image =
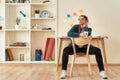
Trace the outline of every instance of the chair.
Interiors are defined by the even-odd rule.
[[[89,74],[91,75],[92,74],[91,69],[90,59],[89,55],[89,51],[92,38],[92,36],[89,36],[85,38],[81,37],[77,38],[71,38],[72,41],[73,51],[74,54],[72,55],[72,59],[70,71],[70,77],[72,75],[74,63],[76,58],[83,57],[85,57],[87,59],[88,65]],[[76,54],[75,44],[82,46],[86,45],[87,44],[88,44],[87,51],[86,49],[86,54],[84,53],[80,53]],[[79,54],[81,55],[78,55]]]

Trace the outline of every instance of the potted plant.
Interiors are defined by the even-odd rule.
[[[20,29],[19,25],[21,20],[18,16],[16,19],[16,23],[15,28],[16,30]]]
[[[40,14],[40,10],[35,10],[35,18],[39,18]]]

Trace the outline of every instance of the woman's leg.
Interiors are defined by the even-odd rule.
[[[96,59],[97,63],[100,73],[99,73],[102,78],[104,79],[108,79],[108,78],[104,70],[103,60],[100,48],[99,48],[92,46],[90,48],[90,52],[88,53],[93,54],[95,54]]]
[[[95,55],[97,63],[99,70],[100,71],[104,71],[103,59],[102,56],[100,48],[94,47],[95,46],[90,46],[90,52],[89,50],[90,55]],[[68,60],[69,58],[70,57],[68,56],[73,54],[73,50],[72,46],[68,46],[64,48],[62,58],[62,70],[66,70],[67,68]],[[86,49],[88,49],[83,47],[81,48],[76,48],[76,51],[79,52],[86,52]]]
[[[69,58],[70,57],[68,56],[73,54],[73,47],[72,46],[68,46],[64,48],[62,58],[62,70],[67,70],[67,66]]]
[[[107,79],[108,78],[104,70],[103,60],[102,57],[100,48],[94,47],[95,46],[90,46],[90,52],[89,50],[90,55],[95,55],[98,66],[100,73],[99,72],[100,76],[104,79]],[[86,52],[87,48],[85,47],[82,48],[77,50],[83,51],[81,52]]]
[[[99,70],[100,71],[104,71],[103,59],[102,56],[100,48],[99,48],[92,46],[91,45],[89,53],[92,54],[94,54],[96,58],[97,63]]]

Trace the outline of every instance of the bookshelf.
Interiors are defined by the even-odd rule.
[[[43,3],[43,1],[41,0],[42,1],[38,0],[31,0],[31,24],[32,26],[36,24],[38,25],[38,29],[33,29],[31,26],[31,44],[32,62],[35,62],[35,57],[34,52],[35,54],[35,49],[41,49],[43,53],[43,57],[41,58],[43,58],[45,54],[44,55],[46,43],[47,38],[57,38],[55,37],[56,33],[57,23],[56,24],[57,20],[56,17],[57,13],[56,8],[56,0],[51,0],[51,1],[47,3]],[[46,15],[47,13],[47,17],[45,16],[46,17],[39,15],[39,18],[36,18],[34,14],[35,10],[39,10],[41,12],[39,13],[46,12]],[[53,63],[56,61],[45,61],[44,58],[41,62],[40,60],[40,63]],[[51,30],[43,30],[43,28],[51,28]],[[54,51],[53,55],[55,55],[55,48]],[[55,57],[56,56],[52,57],[55,58]],[[45,11],[49,11],[47,12]]]
[[[57,1],[55,0],[50,0],[50,2],[43,3],[44,0],[31,0],[23,2],[18,2],[19,0],[12,1],[14,2],[8,2],[13,0],[2,0],[2,2],[0,2],[0,12],[2,12],[2,15],[0,15],[0,26],[2,26],[2,29],[0,29],[0,37],[3,37],[1,38],[0,39],[0,46],[0,53],[2,53],[0,56],[0,63],[27,63],[55,63],[56,61],[56,45],[57,41],[56,37],[57,33]],[[51,57],[55,59],[55,61],[48,61],[44,60],[45,51],[47,38],[55,38],[55,44],[54,49]],[[40,61],[36,61],[35,58],[35,50],[37,49],[41,49],[43,54],[42,55],[42,60]],[[6,60],[6,54],[5,50],[9,48],[12,52],[14,59],[13,61]],[[13,45],[15,44],[22,43],[20,42],[27,44],[25,46]],[[21,61],[20,59],[20,55],[23,54],[24,54],[24,61]],[[36,18],[35,11],[38,10],[39,10],[39,16],[37,17]],[[20,20],[19,24],[18,25],[18,20]],[[16,27],[17,24],[17,29]],[[47,12],[47,16],[46,14]]]
[[[0,0],[0,52],[1,56],[0,54],[0,60],[1,62],[5,61],[5,7],[4,0]]]

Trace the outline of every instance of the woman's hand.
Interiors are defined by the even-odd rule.
[[[88,32],[82,32],[82,34],[81,32],[79,36],[82,37],[86,38],[88,36]]]
[[[85,37],[84,34],[85,33],[80,33],[79,37],[80,36],[81,37]]]
[[[87,26],[87,24],[82,24],[81,27],[83,28]]]

